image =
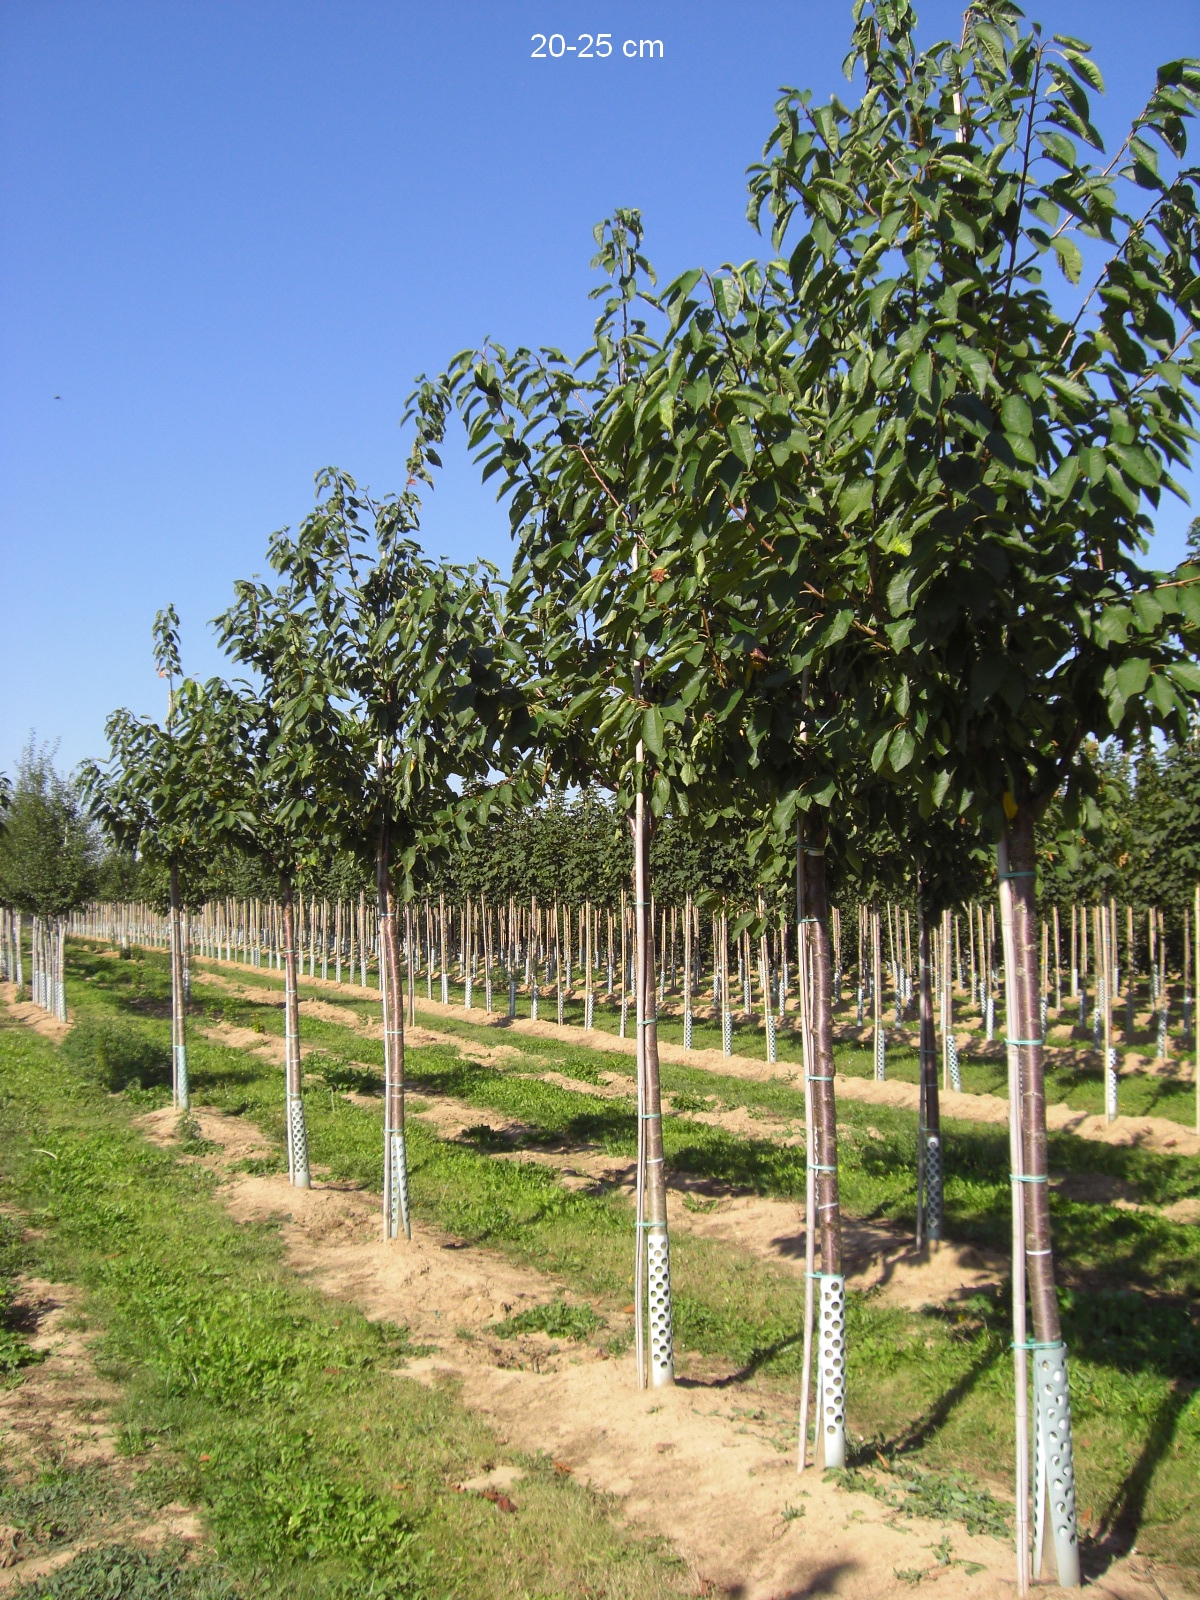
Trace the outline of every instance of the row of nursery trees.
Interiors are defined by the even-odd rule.
[[[308,1181],[297,1035],[297,883],[339,849],[374,878],[385,1045],[384,1218],[389,1236],[408,1231],[400,921],[418,862],[430,871],[487,813],[555,789],[598,787],[613,794],[629,829],[638,1071],[637,1312],[639,1376],[655,1385],[674,1380],[655,996],[652,834],[669,819],[698,839],[749,829],[754,883],[794,894],[808,1135],[809,1309],[802,1414],[807,1420],[814,1294],[819,1298],[816,1430],[829,1467],[845,1460],[845,1309],[838,1194],[830,895],[837,874],[900,855],[916,869],[922,968],[932,927],[971,892],[981,849],[992,854],[1005,994],[1011,1127],[1019,1581],[1051,1543],[1062,1583],[1079,1582],[1066,1350],[1061,1337],[1050,1226],[1039,980],[1037,823],[1052,809],[1074,830],[1103,787],[1092,742],[1126,748],[1161,733],[1185,744],[1200,695],[1200,563],[1154,573],[1143,565],[1151,513],[1190,457],[1199,371],[1200,218],[1185,138],[1200,103],[1200,63],[1169,63],[1116,153],[1104,155],[1088,104],[1101,79],[1084,43],[1027,28],[1007,0],[972,5],[960,41],[918,50],[908,0],[857,0],[847,71],[863,88],[856,106],[786,90],[750,189],[750,216],[770,241],[769,258],[655,283],[636,211],[620,211],[597,229],[600,313],[587,351],[489,346],[464,352],[412,396],[414,442],[403,492],[377,501],[340,470],[321,474],[315,513],[268,547],[274,582],[239,582],[218,634],[245,681],[198,683],[182,676],[173,613],[161,617],[156,649],[171,701],[164,726],[121,712],[110,721],[111,762],[89,774],[93,800],[113,834],[162,864],[169,878],[176,995],[182,986],[181,877],[227,842],[259,859],[278,884],[285,974],[289,1151],[295,1181]],[[454,417],[508,507],[517,551],[511,575],[429,561],[418,544],[420,498]],[[176,1090],[186,1102],[186,1057],[177,1002]],[[1031,1486],[1028,1406],[1031,1378],[1037,1469]]]

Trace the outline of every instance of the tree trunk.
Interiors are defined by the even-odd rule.
[[[184,964],[180,907],[179,873],[177,864],[171,863],[169,880],[172,1029],[173,1098],[175,1106],[184,1111],[190,1108],[190,1095],[186,1047],[184,985]]]
[[[293,886],[290,876],[284,876],[282,884],[282,912],[284,956],[285,1095],[290,1181],[297,1187],[308,1188],[311,1182],[302,1089],[298,1002],[298,963]]]
[[[1008,827],[999,863],[1011,897],[1012,936],[1006,954],[1010,990],[1009,1025],[1019,1031],[1009,1042],[1017,1063],[1025,1221],[1025,1252],[1034,1337],[1031,1345],[1034,1394],[1035,1472],[1034,1499],[1034,1578],[1038,1576],[1048,1508],[1060,1586],[1071,1587],[1080,1583],[1070,1409],[1066,1351],[1062,1339],[1053,1264],[1048,1188],[1043,1042],[1040,1036],[1034,812],[1023,805]]]
[[[929,914],[918,878],[918,932],[920,975],[920,1027],[919,1036],[920,1084],[919,1155],[917,1242],[919,1249],[928,1241],[938,1243],[942,1237],[943,1211],[943,1157],[940,1124],[939,1088],[933,1003],[933,978],[930,951]]]
[[[404,1003],[390,880],[390,839],[387,827],[381,829],[376,861],[379,920],[379,958],[384,1040],[385,1080],[384,1181],[383,1193],[384,1237],[389,1239],[398,1238],[401,1228],[408,1239],[412,1238],[405,1136],[404,1075]],[[442,918],[442,947],[443,985],[446,979],[443,903]]]
[[[652,921],[649,912],[649,826],[642,792],[638,792],[633,819],[636,983],[640,1196],[638,1232],[645,1235],[646,1272],[649,1301],[648,1315],[650,1335],[649,1381],[652,1388],[674,1384],[672,1310],[663,1146],[659,1063],[655,1009],[655,960]],[[641,1288],[641,1248],[639,1240],[636,1285]]]
[[[826,1469],[845,1466],[845,1282],[842,1270],[837,1164],[837,1144],[832,1037],[832,994],[828,899],[824,849],[826,826],[809,822],[804,858],[807,916],[812,934],[812,1103],[815,1138],[817,1214],[822,1266],[820,1276],[820,1320],[818,1354],[818,1416]]]

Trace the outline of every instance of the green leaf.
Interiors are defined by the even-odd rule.
[[[752,466],[754,454],[754,436],[750,424],[743,419],[739,418],[730,423],[727,431],[730,444],[735,453],[746,467]]]
[[[909,766],[915,754],[916,744],[913,734],[907,726],[901,726],[894,731],[889,749],[889,757],[892,770],[898,772]]]
[[[892,616],[901,616],[910,610],[909,589],[914,573],[911,567],[902,567],[895,574],[888,585],[887,594],[889,610]]]
[[[911,372],[913,387],[921,397],[929,401],[931,394],[932,372],[932,359],[928,351],[923,350],[918,353],[913,362]]]
[[[1004,431],[1009,434],[1027,437],[1032,434],[1032,414],[1026,401],[1020,395],[1007,395],[1001,403],[1001,418]]]
[[[1116,673],[1116,684],[1123,698],[1127,700],[1133,695],[1140,694],[1145,687],[1150,674],[1150,662],[1142,658],[1131,658],[1122,663]]]
[[[655,706],[645,707],[642,722],[642,740],[647,750],[657,758],[661,758],[663,751],[664,725],[662,714],[659,708]]]
[[[956,355],[959,366],[966,371],[980,394],[984,393],[991,376],[990,362],[983,352],[970,346],[959,344],[956,348]]]
[[[1061,235],[1053,240],[1053,247],[1064,274],[1072,284],[1079,284],[1081,276],[1083,261],[1082,255],[1078,247],[1069,235]]]
[[[1156,485],[1160,479],[1160,470],[1157,460],[1140,446],[1121,444],[1114,441],[1108,445],[1109,452],[1117,461],[1124,475],[1147,487]]]
[[[972,31],[981,53],[987,62],[999,73],[1005,72],[1007,63],[1005,40],[999,29],[995,25],[972,14]]]
[[[867,479],[859,479],[848,486],[841,494],[838,501],[838,518],[844,525],[852,522],[864,511],[870,508],[872,501],[872,485]]]

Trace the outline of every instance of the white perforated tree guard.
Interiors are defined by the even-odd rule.
[[[949,1032],[947,1043],[948,1067],[951,1090],[955,1092],[962,1092],[961,1070],[957,1042],[953,1032]]]
[[[1032,1350],[1035,1422],[1034,1435],[1034,1578],[1040,1575],[1048,1516],[1056,1560],[1058,1581],[1061,1587],[1077,1587],[1081,1581],[1076,1517],[1075,1488],[1066,1347],[1062,1343]]]
[[[673,1328],[670,1283],[669,1240],[665,1228],[652,1227],[647,1232],[648,1313],[650,1337],[650,1387],[666,1386],[674,1383],[673,1354]]]
[[[826,1469],[842,1468],[845,1464],[846,1320],[845,1281],[841,1275],[821,1275],[820,1280],[818,1347],[818,1423]]]
[[[539,1014],[539,993],[537,985],[535,981],[531,986],[531,1009],[530,1014],[531,1020],[538,1020]]]
[[[876,1030],[875,1037],[874,1071],[876,1081],[886,1081],[886,1036],[884,1028],[880,1025]]]
[[[298,1187],[306,1188],[311,1185],[305,1115],[302,1095],[289,1092],[286,1097],[291,1175],[293,1184]]]
[[[693,1047],[693,1018],[690,1004],[687,1004],[684,1012],[683,1027],[683,1047],[690,1051]]]
[[[186,1045],[175,1045],[174,1051],[176,1105],[183,1110],[190,1109],[190,1091]]]
[[[594,1028],[594,993],[589,990],[585,997],[585,1030],[590,1031]]]
[[[509,982],[509,1004],[508,1015],[510,1019],[516,1018],[516,998],[517,988],[515,975],[510,975]]]
[[[397,1238],[402,1229],[407,1239],[411,1237],[411,1225],[405,1139],[403,1132],[390,1129],[387,1144],[389,1170],[387,1176],[389,1204],[388,1215],[388,1237]]]
[[[733,1019],[731,1011],[725,1009],[722,1015],[722,1039],[724,1055],[731,1056],[733,1052]]]
[[[927,1238],[932,1241],[940,1241],[942,1237],[943,1215],[943,1161],[940,1137],[936,1134],[927,1134],[925,1142],[925,1221]]]

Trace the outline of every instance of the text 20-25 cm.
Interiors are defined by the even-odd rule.
[[[576,43],[569,44],[561,33],[550,34],[536,33],[530,36],[534,47],[530,54],[534,59],[563,58],[568,54],[580,59],[603,59],[617,55],[630,59],[647,59],[662,58],[664,53],[663,41],[659,39],[625,39],[615,50],[611,33],[579,33]]]

